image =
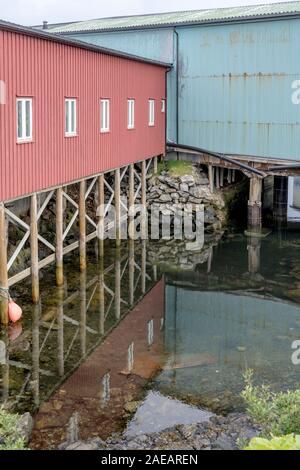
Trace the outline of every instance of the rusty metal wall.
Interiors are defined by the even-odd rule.
[[[165,68],[86,50],[20,34],[0,30],[0,80],[6,83],[6,104],[0,104],[0,200],[7,200],[39,190],[73,181],[165,152],[165,114],[161,112],[161,99],[165,97]],[[16,97],[33,97],[33,142],[17,144]],[[77,97],[77,136],[70,138],[65,137],[65,97]],[[110,133],[100,134],[100,98],[110,98],[111,102],[110,114],[111,118]],[[136,98],[135,116],[135,130],[127,130],[127,98]],[[157,101],[154,127],[148,127],[148,98],[152,98]]]
[[[292,100],[293,89],[291,84],[300,79],[300,20],[294,20],[259,22],[191,28],[178,28],[179,36],[179,141],[184,144],[197,145],[212,150],[225,153],[300,160],[300,105],[294,104]]]

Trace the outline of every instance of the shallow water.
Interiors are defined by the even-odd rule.
[[[142,429],[148,419],[146,398],[151,393],[180,400],[186,403],[225,413],[244,408],[239,395],[243,385],[243,374],[247,368],[253,368],[257,383],[268,382],[276,391],[299,387],[300,366],[292,365],[292,342],[300,338],[300,232],[276,232],[261,241],[248,239],[241,233],[225,235],[218,241],[208,239],[202,252],[183,255],[178,242],[160,243],[155,242],[123,244],[121,252],[107,244],[104,260],[98,261],[96,245],[90,244],[88,268],[85,274],[79,274],[77,253],[68,255],[65,265],[66,282],[63,289],[54,288],[55,273],[53,268],[43,270],[41,282],[42,301],[40,307],[30,305],[30,283],[16,286],[12,293],[24,310],[23,322],[0,332],[0,382],[1,402],[11,409],[36,413],[36,429],[33,436],[32,448],[56,447],[62,440],[97,436],[108,437],[112,432],[122,430],[135,411]],[[172,408],[172,418],[181,415]]]

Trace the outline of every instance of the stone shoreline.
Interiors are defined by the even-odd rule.
[[[121,451],[134,450],[237,450],[245,446],[251,438],[259,435],[260,429],[254,425],[249,417],[243,413],[232,413],[225,417],[215,415],[207,421],[198,424],[186,425],[179,425],[165,430],[159,433],[145,434],[134,437],[126,437],[121,434],[117,434],[113,435],[105,441],[98,438],[94,438],[87,441],[77,441],[72,443],[66,442],[59,447],[60,450],[117,450]]]

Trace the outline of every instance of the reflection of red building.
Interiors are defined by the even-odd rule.
[[[140,399],[146,380],[155,375],[163,364],[163,333],[162,329],[164,314],[164,282],[160,281],[122,321],[84,363],[61,387],[50,400],[42,405],[36,419],[36,426],[31,444],[32,448],[43,448],[45,442],[49,442],[49,448],[55,448],[60,443],[67,439],[68,427],[72,415],[77,412],[79,416],[79,432],[80,438],[85,439],[95,436],[106,438],[112,432],[119,430],[123,424],[126,412],[124,408],[125,403]]]

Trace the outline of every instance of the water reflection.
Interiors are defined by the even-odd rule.
[[[41,282],[42,302],[40,306],[30,306],[30,286],[25,284],[13,293],[24,307],[24,321],[10,329],[2,329],[0,340],[0,375],[1,403],[19,411],[38,411],[32,445],[36,448],[55,447],[64,440],[100,436],[104,438],[113,432],[124,428],[127,420],[137,410],[137,416],[145,416],[139,408],[149,390],[223,413],[242,407],[239,398],[243,373],[247,367],[254,368],[258,382],[269,381],[275,389],[298,388],[300,369],[292,364],[292,342],[300,337],[300,237],[298,233],[272,234],[265,239],[246,238],[243,234],[228,234],[219,239],[208,236],[204,248],[198,252],[187,252],[185,243],[168,241],[124,244],[120,251],[106,246],[104,258],[99,259],[93,246],[90,246],[88,268],[84,274],[78,272],[76,255],[70,255],[65,266],[66,281],[63,288],[51,288],[55,283],[55,272],[47,269]]]

